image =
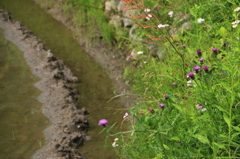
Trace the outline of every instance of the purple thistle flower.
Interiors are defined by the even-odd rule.
[[[169,98],[168,94],[164,94],[164,98],[167,99]]]
[[[190,79],[194,79],[195,73],[191,72],[189,73],[188,73],[187,77],[192,78]]]
[[[203,66],[203,68],[202,69],[206,72],[208,72],[209,66]]]
[[[177,83],[173,83],[174,86],[177,86]]]
[[[200,63],[203,63],[204,59],[205,58],[201,58],[199,59]]]
[[[109,122],[105,119],[101,119],[98,124],[99,125],[100,125],[104,127],[105,127],[105,125]]]
[[[219,49],[217,48],[213,48],[212,51],[216,56],[219,52]]]
[[[160,109],[161,108],[164,108],[166,106],[164,105],[166,104],[163,103],[159,104]]]
[[[202,56],[202,52],[201,49],[197,49],[196,52],[196,53],[199,57]]]
[[[202,109],[204,107],[202,106],[198,106],[197,109]]]
[[[197,74],[198,73],[201,67],[200,66],[196,66],[192,68],[194,72],[195,70]]]
[[[151,106],[150,108],[147,109],[152,113],[154,112],[154,110]]]
[[[180,143],[183,141],[179,140],[177,141]]]

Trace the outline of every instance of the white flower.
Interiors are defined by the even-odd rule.
[[[158,28],[163,28],[169,26],[168,24],[160,24],[159,23]]]
[[[115,142],[113,142],[112,145],[113,147],[117,147],[119,145]]]
[[[144,61],[145,64],[148,62]]]
[[[240,20],[237,20],[231,23],[234,24],[232,25],[240,23]]]
[[[190,79],[188,82],[187,80],[187,86],[189,87],[193,87],[191,86],[196,87],[196,85],[191,84],[193,83]]]
[[[124,116],[123,115],[123,119],[127,117],[128,116],[130,115],[126,112]]]
[[[117,147],[119,145],[117,144],[118,138],[115,138],[113,143],[112,144],[113,147]]]
[[[202,112],[206,111],[207,109],[206,108],[202,108],[201,111]]]
[[[240,38],[238,37],[235,38],[238,40],[240,40]]]
[[[148,12],[147,13],[151,11],[150,9],[145,9],[144,12]]]
[[[233,27],[231,28],[235,28],[239,25],[235,24],[231,26]]]
[[[148,14],[146,18],[147,20],[151,20],[152,19],[152,15],[150,14]]]
[[[197,19],[198,23],[203,23],[201,22],[205,21],[205,19],[199,18]]]
[[[138,51],[137,53],[138,55],[143,54],[143,51]]]
[[[172,11],[171,11],[167,14],[171,17],[172,17],[174,12]]]
[[[238,8],[234,9],[234,11],[240,11],[240,7],[236,7]]]
[[[147,20],[151,20],[151,18],[147,16],[146,18]]]

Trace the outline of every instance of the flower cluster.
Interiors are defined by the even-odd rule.
[[[240,20],[235,20],[237,21],[232,22],[232,28],[236,28],[240,22]],[[238,7],[233,10],[237,12],[238,11],[240,11],[240,7]]]
[[[201,110],[201,112],[208,110],[202,106],[198,104],[196,106],[197,109]]]
[[[117,144],[118,138],[115,138],[113,143],[112,144],[113,147],[117,147],[119,145]]]

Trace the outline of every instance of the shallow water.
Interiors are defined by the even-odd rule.
[[[55,56],[64,61],[67,66],[71,68],[75,76],[77,76],[81,82],[77,86],[80,92],[79,101],[79,107],[86,107],[90,113],[88,119],[90,123],[89,135],[93,138],[91,141],[87,141],[80,151],[83,155],[89,159],[114,159],[118,158],[112,148],[105,147],[105,133],[99,134],[102,129],[98,124],[99,119],[105,119],[109,120],[109,126],[115,122],[121,123],[123,114],[125,113],[123,106],[116,99],[106,103],[110,98],[114,96],[113,91],[112,82],[98,63],[84,52],[73,38],[72,33],[64,26],[42,10],[39,6],[30,0],[0,0],[0,7],[9,11],[14,19],[20,21],[46,44],[46,48],[51,50]],[[108,147],[112,145],[108,143]]]
[[[43,105],[35,99],[40,95],[40,92],[34,85],[39,79],[31,73],[29,66],[26,63],[22,52],[14,45],[8,41],[3,38],[3,30],[0,30],[0,126],[0,159],[23,159],[30,158],[33,154],[35,150],[40,148],[44,144],[44,140],[43,131],[47,126],[48,120],[42,113],[40,107]]]

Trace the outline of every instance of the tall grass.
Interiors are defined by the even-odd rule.
[[[239,18],[240,11],[234,11],[234,9],[240,6],[238,0],[218,0],[210,1],[206,0],[196,1],[162,1],[161,5],[151,0],[146,0],[143,6],[140,1],[128,0],[123,0],[127,11],[131,7],[138,7],[139,14],[140,18],[133,17],[134,21],[143,28],[141,34],[144,35],[146,40],[149,36],[149,40],[138,49],[144,50],[143,54],[138,55],[140,59],[137,68],[135,65],[128,68],[125,74],[131,85],[133,92],[139,94],[138,103],[133,107],[129,109],[130,115],[126,118],[131,121],[124,124],[129,124],[130,132],[120,132],[114,135],[119,138],[119,147],[114,147],[121,158],[132,159],[139,159],[180,158],[240,158],[240,93],[240,72],[239,68],[240,62],[240,42],[239,40],[240,26],[234,27],[231,23]],[[180,30],[177,35],[172,35],[168,34],[170,27],[179,27],[180,23],[175,22],[167,15],[169,11],[174,11],[173,18],[181,12],[186,14],[190,13],[190,17],[187,20],[190,26],[188,30]],[[168,47],[168,51],[164,59],[154,58],[148,54],[147,44],[157,44],[162,43],[162,46]],[[165,24],[166,20],[169,27],[158,27],[159,24]],[[160,10],[151,9],[157,6],[161,7]],[[147,13],[143,10],[148,8],[152,11]],[[199,18],[205,19],[200,24]],[[145,20],[147,15],[151,20]],[[106,132],[109,134],[111,128]],[[148,15],[152,13],[152,17]]]

